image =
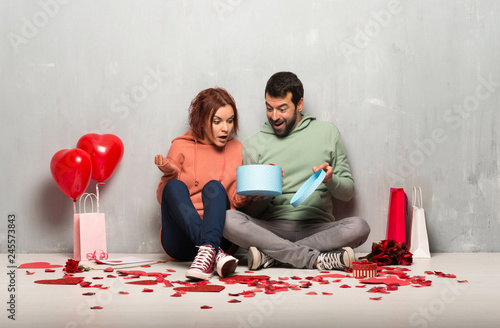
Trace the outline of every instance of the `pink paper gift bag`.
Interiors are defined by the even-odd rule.
[[[408,215],[408,200],[403,188],[390,188],[390,196],[388,216],[387,229],[386,240],[394,240],[398,242],[406,242],[406,219]]]
[[[92,254],[96,251],[100,251],[107,252],[106,243],[105,214],[96,212],[94,213],[85,213],[85,204],[83,213],[74,213],[74,260],[87,260],[87,254]],[[80,197],[80,211],[81,209],[81,199]],[[84,203],[88,199],[85,198]],[[93,209],[93,202],[92,204],[92,211]]]

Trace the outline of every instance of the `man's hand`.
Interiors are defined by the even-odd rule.
[[[319,170],[323,170],[326,172],[326,176],[323,181],[323,183],[325,183],[331,180],[333,175],[333,169],[329,164],[325,162],[319,166],[313,166],[312,170],[313,170],[314,173],[318,172]]]
[[[282,170],[282,177],[286,176],[285,175],[283,167]],[[276,166],[276,164],[270,163],[267,164],[270,165]]]

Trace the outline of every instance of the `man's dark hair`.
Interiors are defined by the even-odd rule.
[[[266,85],[265,93],[272,97],[277,98],[282,98],[286,97],[288,92],[292,92],[292,101],[296,107],[298,103],[303,97],[304,93],[303,86],[301,82],[295,74],[291,72],[278,72],[271,76]]]

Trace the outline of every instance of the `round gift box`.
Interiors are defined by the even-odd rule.
[[[271,197],[279,195],[282,193],[282,167],[271,165],[261,165],[257,164],[255,165],[244,165],[237,168],[237,194],[247,196],[264,196]]]
[[[372,262],[364,261],[360,261],[362,262],[352,262],[353,266],[352,270],[354,279],[355,278],[365,278],[376,277],[377,273],[377,264]]]
[[[298,206],[313,193],[316,189],[322,182],[326,175],[326,171],[320,170],[315,173],[310,177],[308,179],[299,189],[294,195],[290,201],[290,204],[294,207]]]

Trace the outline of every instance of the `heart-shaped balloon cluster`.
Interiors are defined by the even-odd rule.
[[[117,136],[110,134],[98,135],[100,134],[86,134],[80,138],[75,149],[64,149],[57,152],[52,158],[50,167],[53,178],[60,190],[67,196],[74,200],[83,194],[89,185],[91,177],[95,182],[102,183],[108,180],[115,171],[123,155],[124,149],[123,143]]]

